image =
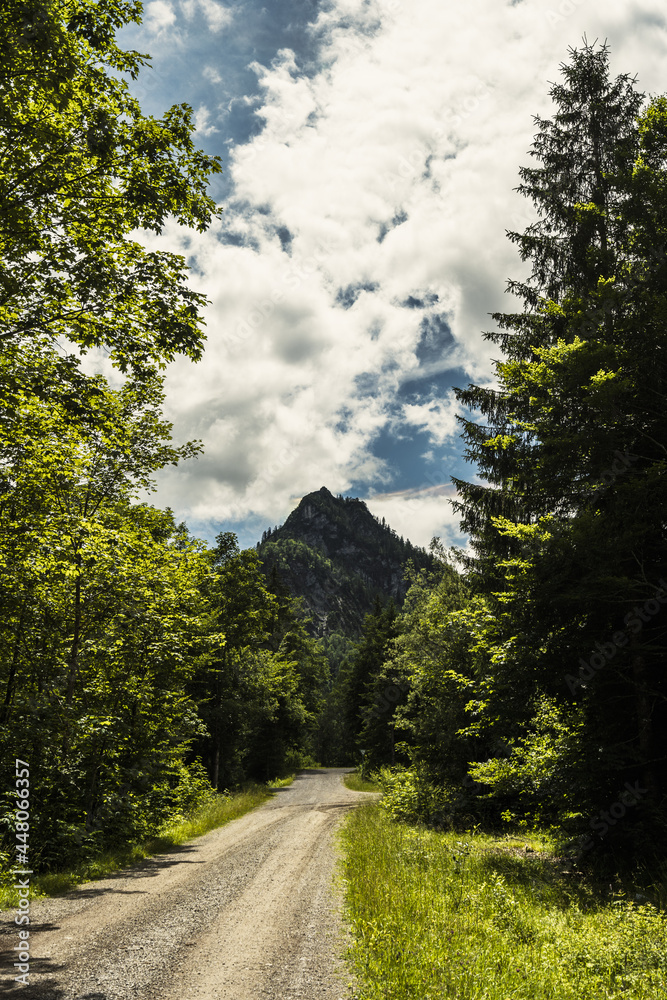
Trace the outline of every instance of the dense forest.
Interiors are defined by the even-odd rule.
[[[175,445],[162,414],[164,367],[179,354],[197,361],[204,351],[203,297],[190,290],[183,258],[147,249],[131,235],[141,229],[159,233],[169,219],[204,231],[219,211],[206,189],[220,162],[194,147],[192,109],[175,105],[160,120],[144,116],[129,87],[146,57],[117,48],[115,32],[140,16],[140,5],[122,0],[28,5],[11,0],[1,10],[0,161],[0,563],[0,732],[3,789],[12,789],[15,758],[31,763],[33,863],[46,870],[149,835],[208,792],[275,777],[313,763],[358,764],[381,772],[390,812],[443,829],[471,826],[551,827],[582,864],[593,851],[634,859],[665,843],[667,545],[666,540],[665,323],[667,315],[667,97],[646,100],[629,77],[610,78],[606,46],[574,50],[553,93],[554,116],[537,122],[531,166],[521,169],[521,191],[538,212],[525,232],[508,234],[531,269],[526,281],[509,283],[521,310],[495,316],[496,388],[470,386],[457,391],[468,415],[461,430],[480,480],[458,483],[458,509],[471,547],[447,553],[436,541],[429,556],[378,523],[364,582],[345,574],[292,523],[267,533],[257,548],[241,551],[234,535],[222,532],[212,548],[144,499],[158,469],[197,454],[198,442]],[[334,628],[322,628],[288,583],[309,573],[343,601]],[[354,535],[361,502],[324,493],[334,529],[354,547],[369,531]],[[121,389],[83,367],[82,356],[100,350],[124,377]],[[16,819],[13,797],[4,792],[4,865],[11,868]]]

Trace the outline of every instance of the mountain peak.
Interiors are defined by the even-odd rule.
[[[302,598],[313,619],[316,633],[325,634],[335,631],[351,636],[359,635],[365,615],[372,610],[377,597],[384,601],[391,599],[401,605],[407,589],[404,573],[406,563],[411,559],[419,568],[432,568],[435,562],[428,553],[399,537],[383,520],[379,521],[359,498],[333,496],[326,486],[304,496],[281,527],[265,532],[257,548],[268,575],[275,568],[292,594]]]
[[[322,486],[319,490],[309,493],[302,497],[299,504],[296,509],[302,504],[306,502],[312,502],[317,500],[336,503],[343,499],[332,494],[326,486]]]

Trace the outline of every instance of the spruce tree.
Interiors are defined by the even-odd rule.
[[[663,669],[665,648],[658,610],[667,568],[665,482],[667,449],[661,411],[665,396],[664,330],[665,302],[665,169],[667,146],[667,105],[659,98],[641,114],[643,98],[628,75],[610,78],[608,47],[584,44],[562,68],[564,80],[550,89],[556,108],[553,119],[539,119],[531,155],[538,164],[521,170],[519,191],[534,202],[538,219],[523,233],[508,234],[532,269],[527,280],[509,282],[509,291],[523,300],[522,312],[493,314],[499,330],[484,336],[503,350],[504,358],[496,363],[498,389],[470,386],[456,394],[468,407],[481,411],[487,422],[463,421],[468,457],[476,462],[485,485],[457,482],[462,526],[472,537],[474,578],[495,604],[503,635],[484,680],[487,723],[511,741],[527,731],[543,697],[585,712],[584,752],[572,756],[571,799],[562,806],[583,816],[634,776],[647,791],[637,818],[659,803],[660,788],[653,764],[666,750],[656,724],[667,702]]]
[[[509,239],[518,246],[522,260],[531,262],[532,272],[525,281],[508,281],[508,291],[524,301],[522,312],[492,314],[500,330],[484,334],[486,339],[500,346],[507,360],[497,363],[500,390],[472,386],[455,392],[460,401],[487,417],[485,426],[472,419],[463,420],[467,457],[475,463],[488,487],[455,480],[461,499],[456,504],[479,555],[506,552],[507,547],[489,521],[496,514],[528,525],[543,514],[570,514],[577,501],[587,497],[594,456],[583,436],[591,431],[587,412],[577,412],[566,386],[540,385],[536,377],[544,360],[544,350],[582,340],[589,365],[600,365],[600,338],[613,332],[619,292],[614,286],[618,262],[627,241],[627,222],[621,210],[627,201],[637,147],[636,118],[644,96],[636,92],[633,79],[626,75],[610,80],[608,48],[586,45],[580,50],[571,50],[571,63],[561,67],[565,80],[549,91],[557,107],[553,120],[534,119],[538,130],[530,154],[540,165],[521,168],[518,191],[532,200],[539,218],[522,233],[508,232]],[[599,442],[597,463],[602,471],[610,456],[607,440]],[[548,402],[548,424],[541,426],[535,407]],[[575,356],[575,382],[586,363],[580,352]]]
[[[383,669],[390,644],[397,634],[397,610],[392,599],[384,607],[380,599],[376,596],[373,613],[365,615],[363,632],[352,665],[345,695],[345,713],[348,738],[348,751],[354,758],[361,749],[373,766],[394,762],[394,743],[393,710],[396,704],[395,699],[389,706],[391,711],[372,712],[377,704],[382,701],[382,691],[392,682],[383,676]]]

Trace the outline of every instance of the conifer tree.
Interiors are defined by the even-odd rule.
[[[391,704],[392,711],[377,713],[372,712],[378,697],[378,684],[383,690],[389,682],[383,679],[382,671],[388,652],[388,647],[397,634],[397,611],[392,599],[384,607],[377,596],[373,612],[365,616],[364,628],[351,669],[345,697],[345,709],[349,753],[354,756],[361,747],[375,766],[385,763],[394,763],[393,709],[396,704],[395,699]]]
[[[665,171],[667,147],[667,106],[661,97],[641,113],[643,98],[628,75],[610,78],[608,47],[584,44],[562,68],[564,81],[550,89],[557,110],[551,120],[535,119],[538,130],[531,153],[538,165],[521,169],[520,192],[532,200],[539,217],[523,234],[508,234],[532,269],[527,280],[509,282],[509,290],[523,301],[522,312],[494,314],[499,330],[485,337],[502,348],[505,357],[497,363],[498,389],[474,387],[458,391],[459,400],[484,415],[486,423],[463,422],[469,457],[477,463],[486,485],[457,482],[462,525],[472,536],[474,578],[494,602],[500,632],[484,683],[486,725],[510,743],[528,733],[546,696],[568,713],[574,701],[586,720],[581,740],[561,739],[561,745],[578,749],[559,769],[571,768],[571,799],[563,808],[589,810],[600,797],[615,795],[620,778],[638,777],[646,791],[645,805],[659,803],[660,784],[652,763],[666,751],[655,721],[664,718],[667,697],[662,668],[665,646],[657,610],[667,570],[665,464],[667,440],[660,411],[665,395]]]
[[[622,306],[617,272],[627,240],[628,221],[624,213],[637,152],[637,116],[644,96],[636,92],[633,79],[625,75],[609,79],[609,48],[586,45],[580,50],[571,50],[571,63],[561,67],[565,80],[549,91],[557,107],[553,120],[535,119],[538,131],[530,154],[540,165],[521,168],[518,191],[532,200],[539,217],[524,233],[507,233],[518,247],[523,261],[531,261],[532,272],[526,281],[509,281],[507,290],[524,301],[522,312],[492,314],[500,331],[486,333],[484,338],[501,347],[507,360],[499,363],[500,390],[470,386],[456,394],[466,406],[481,411],[488,423],[463,420],[468,457],[476,463],[489,487],[455,480],[461,498],[457,506],[479,554],[507,552],[507,546],[489,520],[496,514],[527,524],[544,514],[569,515],[589,494],[591,473],[605,470],[615,450],[600,429],[591,443],[591,415],[573,395],[588,366],[597,372],[605,354],[600,339],[611,340]],[[544,372],[545,351],[558,348],[559,341],[579,347],[563,360],[573,386],[520,378]],[[535,406],[548,403],[547,421],[540,424]]]

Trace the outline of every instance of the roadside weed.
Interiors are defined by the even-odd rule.
[[[344,783],[347,788],[354,791],[367,792],[381,792],[380,786],[372,777],[368,778],[362,777],[358,770],[346,774],[344,778]]]

